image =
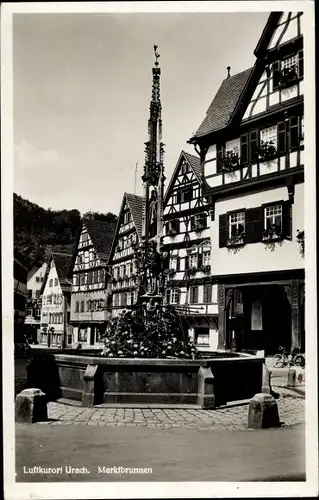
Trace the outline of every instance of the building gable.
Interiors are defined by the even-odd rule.
[[[276,12],[276,23],[272,22],[270,31],[263,33],[255,51],[257,58],[254,70],[241,99],[242,106],[236,109],[242,117],[242,123],[247,121],[286,103],[292,99],[300,98],[304,94],[303,81],[303,48],[302,13],[284,12],[279,16]],[[264,44],[265,49],[261,51],[263,37],[267,37]]]
[[[143,197],[128,193],[124,193],[117,224],[110,253],[109,262],[110,264],[115,259],[126,257],[132,252],[131,242],[137,243],[141,239],[142,235],[143,200]]]

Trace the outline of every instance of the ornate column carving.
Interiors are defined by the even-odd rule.
[[[218,307],[219,315],[218,338],[218,349],[226,349],[226,290],[224,284],[218,284]]]
[[[301,302],[301,288],[299,279],[292,279],[289,285],[284,286],[291,308],[291,348],[292,350],[301,348],[301,316],[300,312]]]

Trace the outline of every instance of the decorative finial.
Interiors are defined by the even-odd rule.
[[[157,52],[157,50],[158,46],[156,45],[154,45],[154,51],[156,60],[155,62],[155,66],[158,66],[159,64],[158,60],[160,56]]]
[[[228,75],[227,73],[227,78],[230,78],[231,75],[230,74],[231,67],[229,65],[227,68]]]

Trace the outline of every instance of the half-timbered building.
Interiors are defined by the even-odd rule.
[[[72,285],[71,308],[71,316],[70,320],[73,326],[73,345],[85,347],[100,347],[102,342],[101,338],[111,317],[110,302],[110,276],[108,265],[108,260],[115,229],[115,223],[104,221],[89,219],[84,219],[82,222],[81,230],[74,258]]]
[[[211,275],[211,249],[210,232],[211,214],[208,208],[207,201],[202,192],[200,157],[182,151],[171,179],[164,200],[164,234],[163,243],[165,255],[168,260],[166,267],[166,301],[178,309],[179,313],[184,319],[184,324],[188,331],[189,336],[193,339],[198,348],[204,350],[217,348],[217,286],[212,284]]]
[[[270,15],[254,53],[256,57],[254,67],[231,77],[229,66],[227,77],[222,83],[195,135],[190,140],[200,157],[203,194],[207,199],[212,220],[210,230],[212,279],[218,281],[218,305],[219,311],[218,348],[265,349],[267,354],[277,351],[279,346],[294,349],[304,349],[304,264],[303,256],[304,240],[304,152],[303,96],[304,90],[303,65],[303,15],[299,12],[275,12]]]
[[[135,262],[134,246],[141,241],[142,231],[143,207],[143,197],[134,194],[124,193],[114,238],[110,254],[109,264],[112,269],[112,314],[114,318],[127,306],[134,305],[136,301],[137,297],[136,275]]]
[[[72,328],[69,324],[70,320],[71,277],[72,259],[72,254],[52,252],[47,266],[40,293],[42,298],[41,317],[41,328],[38,341],[48,347],[64,347],[72,344]]]

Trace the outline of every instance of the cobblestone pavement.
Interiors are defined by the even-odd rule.
[[[195,429],[199,430],[208,428],[218,430],[247,430],[248,412],[248,404],[244,404],[212,410],[193,409],[189,408],[177,409],[135,408],[104,407],[86,408],[68,405],[50,401],[48,405],[48,412],[49,422],[39,422],[38,425],[82,425],[124,427],[139,427],[160,428],[164,429],[177,428]],[[288,426],[304,422],[304,397],[288,389],[275,387],[276,391],[280,393],[278,404],[280,420],[284,426]]]

